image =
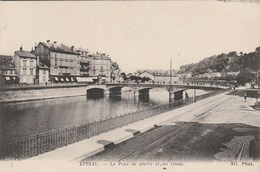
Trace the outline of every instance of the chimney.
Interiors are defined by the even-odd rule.
[[[54,48],[57,48],[57,41],[52,42],[55,44],[53,44]]]
[[[71,48],[72,52],[74,50],[74,46],[72,46]]]
[[[50,40],[47,40],[47,46],[50,47]]]
[[[20,47],[20,51],[24,50],[23,49],[22,44]]]
[[[37,56],[36,59],[36,64],[38,67],[39,63],[39,56]]]

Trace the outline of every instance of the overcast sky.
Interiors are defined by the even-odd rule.
[[[182,65],[198,61],[206,57],[224,52],[225,53],[230,51],[247,52],[254,51],[257,46],[260,46],[260,4],[250,3],[241,3],[235,2],[229,3],[214,1],[199,1],[173,2],[169,1],[165,2],[160,1],[152,2],[142,1],[144,2],[126,2],[0,2],[0,54],[13,55],[13,51],[18,50],[21,44],[24,49],[31,50],[32,46],[37,42],[49,40],[72,46],[87,48],[92,52],[104,52],[110,55],[111,58],[118,63],[123,72],[133,72],[138,69],[169,69],[169,62],[171,57],[173,60],[173,68],[177,69]]]

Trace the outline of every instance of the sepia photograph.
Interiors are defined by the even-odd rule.
[[[120,171],[237,171],[260,172],[260,2],[256,0],[197,0],[174,1],[48,1],[0,2],[0,171]]]

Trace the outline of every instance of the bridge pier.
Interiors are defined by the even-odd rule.
[[[184,90],[177,91],[171,90],[169,90],[169,102],[173,102],[178,100],[182,100],[183,98],[183,92]]]
[[[107,89],[106,89],[103,91],[104,95],[105,96],[109,96],[110,95],[110,91]]]
[[[134,91],[134,97],[138,97],[140,95],[139,91]]]

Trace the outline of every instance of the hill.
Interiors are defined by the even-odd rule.
[[[238,55],[238,53],[234,51],[230,52],[227,54],[224,53],[217,55],[212,56],[205,58],[197,63],[194,63],[181,66],[179,71],[178,72],[179,74],[191,72],[193,76],[195,75],[213,72],[235,72],[243,70],[247,70],[252,72],[259,71],[260,69],[260,47],[259,45],[254,52],[246,53],[240,52]]]

